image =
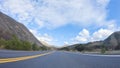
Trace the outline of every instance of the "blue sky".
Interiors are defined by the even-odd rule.
[[[60,47],[62,46],[69,45],[77,43],[84,43],[96,41],[103,40],[109,36],[111,34],[116,31],[119,31],[120,25],[120,7],[119,9],[120,4],[120,0],[0,0],[0,11],[8,15],[26,26],[36,37],[40,41],[48,43],[48,44]]]

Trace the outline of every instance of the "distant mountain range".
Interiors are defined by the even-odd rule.
[[[11,39],[13,35],[17,36],[19,39],[25,41],[23,40],[28,41],[30,41],[28,42],[34,43],[40,46],[43,46],[43,44],[35,38],[33,34],[22,24],[18,22],[10,17],[6,15],[1,12],[0,13],[0,38],[3,38],[7,40]]]
[[[118,32],[115,32],[109,36],[109,37],[102,41],[88,42],[90,43],[84,44],[76,44],[65,47],[64,47],[59,50],[75,50],[82,51],[83,50],[92,51],[96,50],[94,51],[101,49],[103,47],[107,49],[105,50],[120,50],[120,31],[116,31]]]

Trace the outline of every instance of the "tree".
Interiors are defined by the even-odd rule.
[[[106,52],[106,48],[105,45],[102,45],[101,49],[101,53],[104,54]]]
[[[85,50],[85,46],[81,44],[79,45],[78,45],[74,48],[78,51],[82,51]]]
[[[30,42],[26,41],[22,41],[22,45],[21,46],[23,50],[32,50],[32,44]]]
[[[4,48],[4,47],[6,43],[6,41],[2,38],[0,38],[0,48]]]
[[[38,44],[37,46],[35,42],[32,46],[32,50],[37,51],[35,50],[39,50]]]

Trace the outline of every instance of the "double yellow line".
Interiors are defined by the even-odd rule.
[[[35,58],[42,56],[44,56],[52,53],[54,52],[50,52],[42,54],[41,54],[30,56],[19,57],[13,58],[6,58],[0,59],[0,63],[1,63],[14,62],[24,60]]]

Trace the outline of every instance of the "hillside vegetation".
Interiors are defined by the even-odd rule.
[[[12,39],[8,40],[6,40],[2,38],[0,38],[0,49],[4,49],[17,50],[25,50],[30,51],[30,50],[34,51],[39,50],[47,50],[47,48],[45,47],[36,45],[35,43],[33,44],[28,41],[23,41],[19,39],[15,36],[13,36]]]
[[[60,50],[64,50],[71,51],[75,51],[86,52],[84,51],[91,52],[98,52],[105,53],[107,51],[119,51],[120,49],[120,31],[118,31],[113,33],[109,36],[109,37],[102,41],[88,42],[90,43],[82,44],[76,44],[69,46],[58,49]]]

